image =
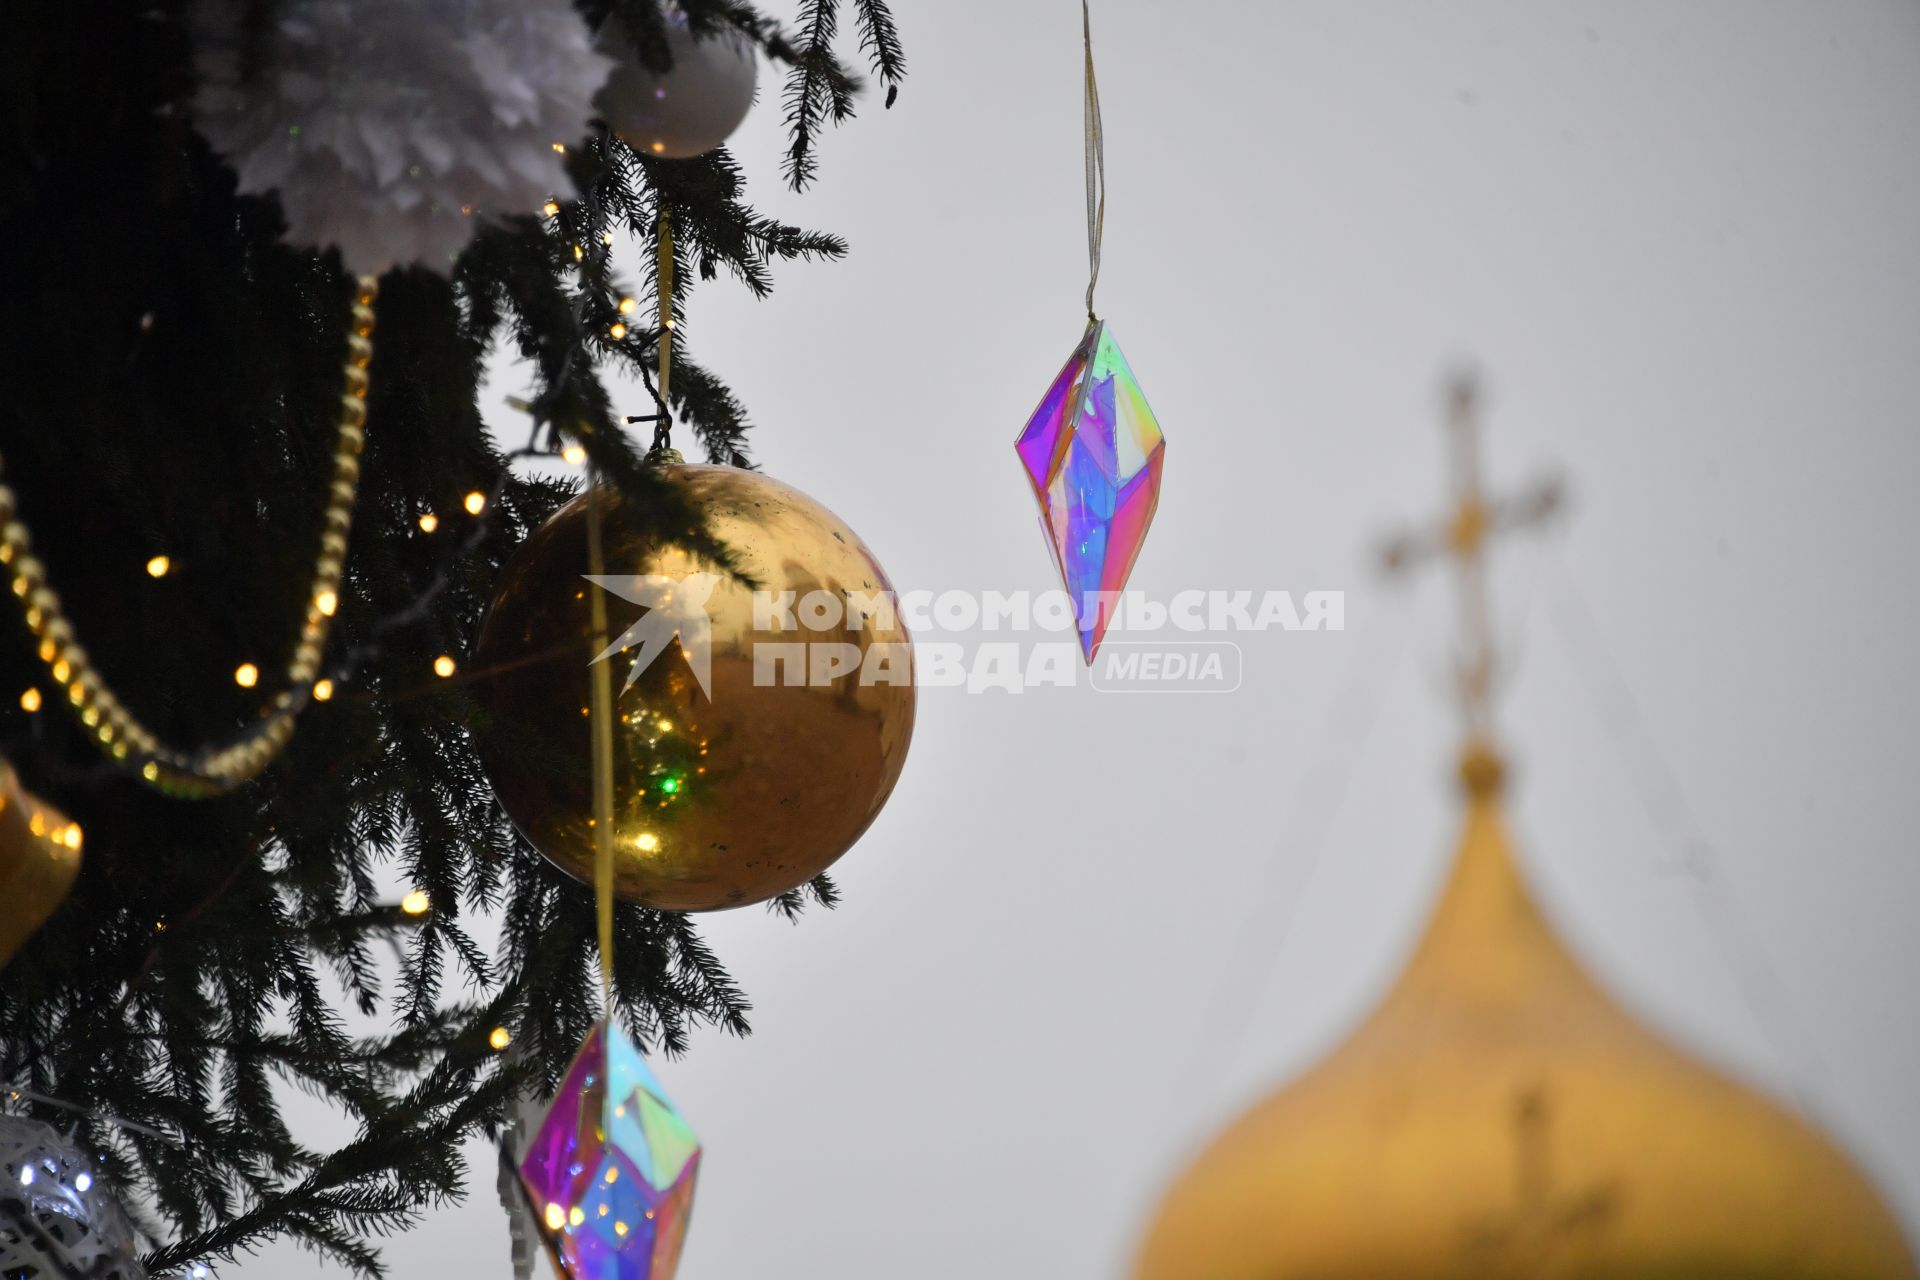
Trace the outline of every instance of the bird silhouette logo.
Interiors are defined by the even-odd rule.
[[[711,621],[706,606],[715,588],[722,580],[721,574],[695,573],[680,577],[657,575],[583,575],[591,582],[626,601],[642,606],[646,611],[588,665],[592,665],[627,650],[638,648],[621,691],[631,688],[649,665],[675,641],[703,694],[710,698]]]

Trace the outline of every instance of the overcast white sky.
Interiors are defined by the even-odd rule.
[[[1366,554],[1386,531],[1437,509],[1444,479],[1434,391],[1443,368],[1466,355],[1488,372],[1492,477],[1509,484],[1552,465],[1574,486],[1565,532],[1508,552],[1496,586],[1521,665],[1502,717],[1519,769],[1514,818],[1532,879],[1573,944],[1633,1006],[1696,1049],[1814,1105],[1920,1233],[1920,1020],[1916,1020],[1920,701],[1913,658],[1920,430],[1920,7],[1908,1],[1095,3],[1111,189],[1101,301],[1168,435],[1164,499],[1132,584],[1163,598],[1186,588],[1345,589],[1346,632],[1246,636],[1246,683],[1232,697],[1118,697],[1083,688],[1013,695],[924,690],[912,759],[888,810],[837,870],[846,906],[791,927],[754,909],[709,919],[706,933],[758,1004],[751,1040],[708,1035],[660,1072],[709,1148],[682,1277],[973,1280],[983,1272],[1071,1280],[1122,1275],[1159,1189],[1215,1128],[1332,1043],[1389,979],[1420,925],[1453,839],[1445,597],[1433,582],[1404,599],[1380,587]],[[780,189],[778,103],[765,99],[737,140],[763,205],[852,239],[849,263],[786,270],[770,303],[723,286],[698,295],[689,336],[753,406],[764,467],[833,507],[871,543],[901,590],[1053,585],[1011,441],[1082,328],[1079,7],[1070,0],[896,1],[913,71],[898,103],[827,139],[823,182],[804,198]],[[395,1275],[509,1276],[506,1231],[483,1150],[472,1198],[389,1247]],[[1648,812],[1651,749],[1671,768],[1688,818]],[[314,1263],[281,1249],[232,1271],[275,1278],[314,1275]],[[1706,841],[1721,878],[1705,895],[1683,868],[1687,836]],[[1595,669],[1615,661],[1647,731],[1620,747],[1625,703]]]

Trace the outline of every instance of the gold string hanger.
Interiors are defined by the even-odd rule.
[[[613,698],[609,662],[595,662],[590,665],[591,692],[590,713],[594,847],[594,883],[597,933],[604,1011],[610,1018],[613,1006],[614,815],[613,810]],[[592,476],[587,487],[587,523],[589,570],[595,582],[606,580],[601,485],[597,476]],[[604,590],[595,587],[589,594],[591,652],[604,654],[609,647],[609,629]]]
[[[13,490],[0,481],[0,558],[42,660],[72,713],[108,758],[164,791],[193,798],[227,793],[262,773],[291,739],[297,718],[310,702],[338,602],[345,554],[358,492],[378,284],[374,276],[360,276],[356,283],[344,364],[332,477],[304,618],[284,679],[286,686],[260,721],[224,742],[187,750],[165,744],[123,704],[77,639],[62,602],[32,550],[31,535],[19,518]]]
[[[672,336],[674,328],[673,296],[674,286],[674,244],[669,211],[663,201],[658,216],[656,230],[656,283],[659,338],[657,344],[658,358],[657,389],[660,413],[668,413],[669,384],[672,366]]]
[[[613,731],[614,703],[609,663],[591,663],[590,725],[592,764],[595,908],[604,1015],[612,1017],[614,1000],[613,939],[614,894]],[[658,308],[657,424],[654,449],[647,455],[653,461],[678,461],[667,442],[673,320],[674,250],[669,210],[662,202],[656,225],[656,288]],[[589,570],[596,582],[606,578],[601,477],[590,474],[587,489],[587,531]],[[609,629],[604,590],[591,591],[589,612],[592,652],[605,653],[609,647]]]
[[[1104,143],[1101,112],[1091,38],[1090,0],[1083,0],[1084,98],[1083,112],[1089,279],[1086,294],[1086,306],[1089,322],[1097,322],[1094,299],[1100,269],[1104,222],[1106,186],[1104,170]]]

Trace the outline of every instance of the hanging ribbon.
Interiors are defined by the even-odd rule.
[[[1091,24],[1089,0],[1082,0],[1085,92],[1083,113],[1089,276],[1086,294],[1086,305],[1089,321],[1096,321],[1094,298],[1100,267],[1105,205],[1104,147],[1100,105],[1091,40]]]
[[[658,298],[658,393],[661,412],[667,412],[672,350],[674,273],[674,248],[669,212],[663,203],[657,222],[656,287]]]
[[[589,666],[591,683],[590,726],[592,741],[593,824],[595,844],[594,879],[603,1004],[608,1017],[613,1014],[613,968],[614,845],[613,818],[613,699],[609,661],[595,661]],[[602,523],[602,487],[594,477],[588,483],[588,549],[590,570],[597,582],[605,579],[605,568]],[[605,592],[590,591],[591,652],[604,654],[609,646]]]
[[[594,662],[591,666],[590,722],[592,761],[595,898],[603,1003],[609,1017],[613,1008],[614,833],[613,828],[613,700],[609,662]],[[657,393],[660,422],[655,438],[663,439],[668,416],[673,320],[674,248],[669,214],[663,204],[657,221],[656,284],[659,317]],[[595,476],[589,483],[587,521],[589,568],[597,581],[605,577],[602,487]],[[595,590],[590,597],[590,637],[594,653],[605,653],[609,646],[609,631],[604,592]]]

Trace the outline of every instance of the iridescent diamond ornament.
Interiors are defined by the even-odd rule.
[[[1164,449],[1163,434],[1106,322],[1094,320],[1015,443],[1040,505],[1042,526],[1072,604],[1083,655],[1091,663],[1109,624],[1118,596],[1129,576],[1157,506]]]
[[[586,1038],[520,1161],[519,1173],[554,1256],[567,1280],[673,1280],[690,1214],[700,1155],[699,1143],[634,1046],[617,1027],[603,1021]]]

